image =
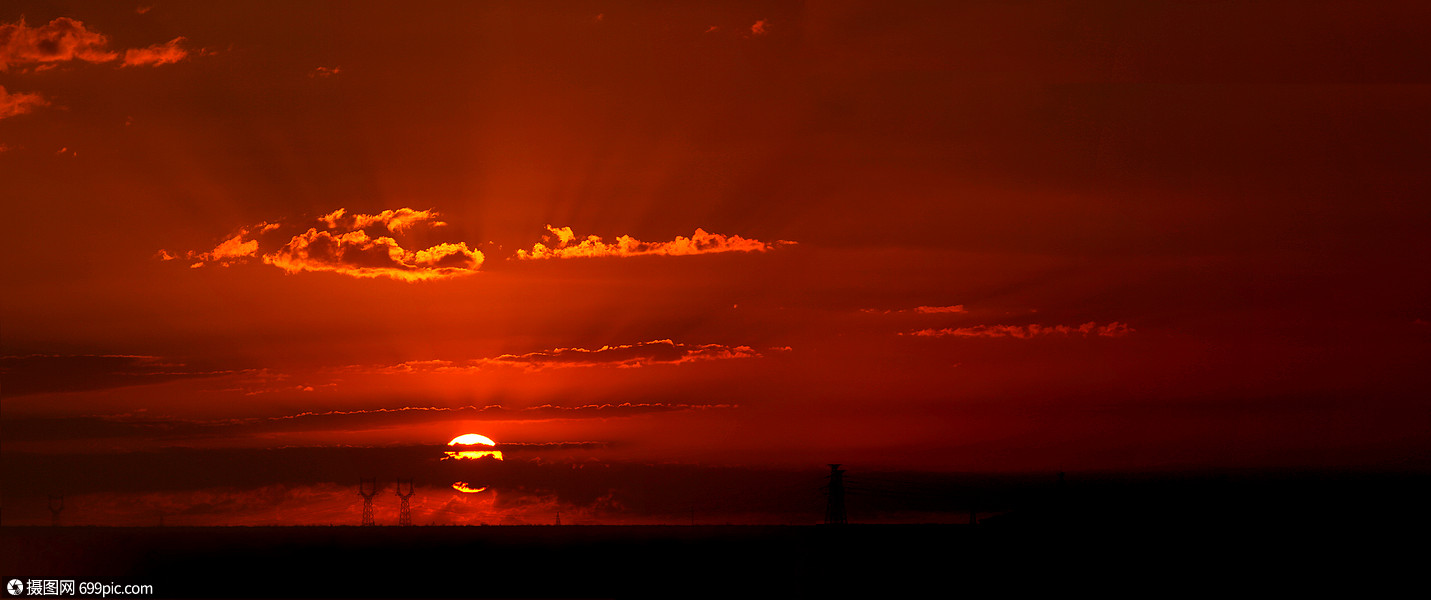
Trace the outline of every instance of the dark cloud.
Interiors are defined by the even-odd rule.
[[[873,309],[871,308],[861,309],[861,312],[876,314],[893,314],[904,313],[927,314],[960,314],[969,312],[963,304],[958,305],[938,306],[920,306],[910,309]]]
[[[198,370],[181,363],[169,361],[160,357],[135,355],[32,355],[0,357],[0,396],[9,397],[43,393],[88,391],[160,383],[179,379],[220,376],[231,372]]]
[[[1090,336],[1111,337],[1122,337],[1136,331],[1124,323],[1116,322],[1100,325],[1095,322],[1088,322],[1077,326],[1061,325],[1045,325],[1033,324],[1024,326],[1016,325],[980,325],[968,327],[918,330],[908,334],[923,337],[945,337],[1004,338],[1027,339],[1052,336],[1067,336],[1086,337]]]
[[[807,472],[597,461],[598,449],[569,447],[573,454],[553,460],[536,447],[508,446],[506,461],[439,461],[445,446],[401,446],[380,448],[338,447],[190,450],[108,454],[47,454],[7,453],[0,474],[7,491],[7,506],[42,504],[45,494],[63,490],[74,509],[67,514],[73,524],[152,524],[162,510],[173,524],[250,524],[263,521],[287,524],[356,522],[361,503],[356,490],[359,478],[376,477],[380,493],[379,510],[391,521],[396,503],[392,493],[394,478],[413,478],[419,494],[413,498],[416,522],[465,522],[467,515],[486,520],[517,512],[517,522],[549,522],[558,509],[567,523],[598,517],[613,522],[642,518],[687,519],[695,502],[705,518],[719,510],[723,515],[760,513],[780,520],[794,514],[819,515],[821,472],[813,469]],[[449,488],[454,480],[489,489],[483,494],[461,494]],[[578,516],[579,511],[598,509],[601,515]],[[197,520],[185,521],[175,515],[193,515]],[[6,518],[24,519],[23,510]],[[48,512],[34,515],[48,522]],[[438,517],[446,505],[447,518]],[[717,506],[709,498],[722,498]],[[739,488],[747,493],[729,494]]]
[[[406,407],[343,411],[309,412],[283,416],[210,420],[159,418],[132,414],[105,416],[53,417],[27,417],[1,420],[8,441],[70,440],[116,438],[142,438],[174,442],[234,435],[331,430],[355,430],[409,425],[457,419],[510,421],[599,418],[604,419],[633,417],[647,414],[699,410],[729,410],[736,406],[721,404],[638,403],[572,405],[570,406],[545,405],[525,408],[507,408],[499,405],[448,407]]]

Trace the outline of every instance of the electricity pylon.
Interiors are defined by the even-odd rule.
[[[375,524],[373,505],[373,499],[376,495],[377,489],[375,478],[361,478],[359,491],[364,499],[362,518],[362,526],[374,526]]]
[[[825,521],[826,525],[847,524],[845,505],[843,478],[844,470],[839,469],[840,464],[829,464],[831,471],[829,476],[830,482],[827,487],[828,497],[827,509]]]
[[[412,526],[410,502],[409,501],[414,492],[413,481],[410,479],[398,479],[395,492],[401,499],[399,518],[399,526]],[[403,492],[405,482],[406,484],[406,493]]]
[[[52,526],[59,526],[61,521],[60,516],[64,508],[64,497],[61,493],[60,495],[49,495],[48,500],[49,508],[52,513]]]

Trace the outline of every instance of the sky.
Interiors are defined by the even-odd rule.
[[[415,522],[618,522],[654,522],[718,511],[724,519],[779,522],[820,518],[826,462],[858,470],[933,474],[1270,469],[1425,470],[1431,463],[1431,276],[1431,98],[1430,7],[1421,2],[203,2],[17,2],[0,5],[0,204],[12,226],[0,240],[0,399],[6,523],[48,523],[47,495],[66,494],[71,523],[290,524],[356,521],[358,477],[416,478]],[[493,439],[504,460],[443,461],[447,440],[471,432]],[[707,500],[738,488],[741,501]]]

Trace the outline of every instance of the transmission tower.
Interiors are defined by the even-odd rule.
[[[410,499],[414,492],[413,483],[412,479],[398,479],[395,493],[400,497],[401,501],[399,517],[399,526],[412,526]],[[404,483],[406,483],[406,493],[404,493]]]
[[[847,524],[845,505],[845,494],[843,478],[844,470],[840,469],[841,464],[829,464],[831,471],[829,477],[830,481],[827,487],[828,495],[827,511],[825,521],[826,525]]]
[[[377,489],[375,478],[362,478],[360,481],[360,487],[359,491],[364,499],[362,522],[362,526],[375,526],[373,504],[373,499],[376,495]]]
[[[52,526],[59,526],[61,522],[60,515],[64,508],[64,497],[61,493],[60,495],[48,495],[48,502],[49,508],[52,514]]]

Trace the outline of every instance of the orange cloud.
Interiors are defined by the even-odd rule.
[[[633,368],[642,366],[744,358],[760,358],[765,355],[749,346],[731,346],[719,344],[683,344],[667,339],[626,345],[606,346],[597,349],[573,348],[559,348],[522,354],[506,354],[491,358],[483,358],[460,362],[437,360],[410,361],[388,366],[352,366],[344,369],[374,374],[395,375],[426,373],[445,374],[457,374],[473,372],[487,366],[515,366],[535,370],[547,368],[612,366],[622,368]],[[791,347],[776,347],[766,351],[789,352]]]
[[[98,63],[112,61],[118,58],[118,54],[107,49],[108,39],[103,35],[89,30],[79,21],[61,16],[42,26],[30,28],[22,17],[17,23],[0,25],[0,71],[8,71],[11,65],[37,64],[42,65],[74,60]]]
[[[968,311],[961,303],[960,305],[940,306],[921,306],[911,309],[895,309],[891,310],[873,309],[861,309],[861,312],[880,314],[907,313],[932,314],[968,313]]]
[[[373,238],[361,230],[350,231],[336,236],[326,231],[321,232],[310,228],[307,232],[292,238],[289,243],[275,252],[264,256],[263,261],[291,273],[306,271],[328,271],[361,278],[387,277],[403,281],[423,281],[471,274],[477,271],[483,261],[482,252],[468,249],[465,242],[439,244],[423,250],[412,251],[402,248],[395,239],[388,237]]]
[[[1136,331],[1126,324],[1115,322],[1100,326],[1095,322],[1089,322],[1078,326],[1056,325],[1051,326],[1034,324],[1025,326],[1009,325],[982,325],[962,328],[926,329],[915,331],[909,335],[927,337],[940,337],[953,336],[960,337],[1028,339],[1049,336],[1080,336],[1121,337]]]
[[[761,19],[754,23],[751,28],[751,33],[754,35],[764,35],[768,33],[768,24],[767,20]]]
[[[4,87],[0,85],[0,119],[11,117],[31,112],[36,108],[47,106],[51,103],[37,93],[10,93]]]
[[[437,219],[437,212],[433,210],[416,210],[409,208],[402,208],[394,210],[385,210],[375,215],[349,214],[342,207],[317,219],[326,224],[328,228],[364,229],[376,224],[381,224],[389,231],[395,233],[405,232],[416,225],[422,224],[435,227],[448,225]]]
[[[168,42],[119,52],[108,48],[109,40],[105,35],[89,30],[81,21],[61,16],[40,27],[30,27],[23,18],[14,23],[0,25],[0,72],[8,71],[12,65],[35,65],[34,70],[43,70],[55,67],[61,63],[75,60],[93,63],[106,63],[120,60],[120,66],[156,66],[176,63],[188,57],[189,51],[180,46],[186,39],[178,36]]]
[[[968,312],[963,305],[953,305],[951,306],[921,306],[914,308],[915,312],[928,314],[949,313],[964,313]]]
[[[604,242],[599,236],[592,235],[578,242],[570,226],[558,228],[548,224],[547,228],[551,235],[545,237],[549,243],[552,235],[556,236],[555,245],[536,243],[531,251],[517,250],[517,258],[526,260],[564,258],[656,255],[677,256],[736,251],[749,252],[763,252],[778,246],[795,243],[786,241],[770,243],[740,237],[709,233],[698,227],[692,237],[677,236],[672,242],[643,242],[630,236],[621,236],[611,243]]]
[[[319,66],[308,74],[308,78],[329,77],[340,74],[342,71],[340,67],[327,67]]]
[[[729,346],[717,344],[692,345],[676,343],[668,339],[626,345],[604,346],[595,350],[580,348],[562,348],[518,355],[510,354],[480,361],[487,364],[510,365],[534,369],[570,367],[612,366],[630,368],[660,364],[677,364],[701,361],[762,357],[763,355],[748,346]]]
[[[277,229],[279,224],[263,222],[253,226],[242,228],[235,234],[216,245],[214,249],[204,252],[189,251],[183,254],[184,258],[195,260],[189,267],[198,268],[215,262],[221,266],[228,266],[257,255],[259,243],[256,239],[244,239],[252,233],[262,234]],[[178,259],[179,255],[160,249],[157,256],[161,260],[168,261]]]
[[[134,66],[156,66],[176,63],[188,57],[188,51],[179,45],[186,39],[182,37],[177,37],[167,43],[155,44],[145,48],[126,50],[121,66],[127,67]]]
[[[380,225],[390,233],[403,233],[420,224],[433,227],[445,225],[434,211],[405,208],[384,211],[375,215],[351,214],[341,208],[317,219],[333,232],[312,228],[293,236],[281,246],[271,251],[264,252],[258,239],[249,237],[278,229],[281,225],[267,222],[243,229],[208,252],[188,252],[183,256],[198,260],[190,267],[195,268],[214,263],[226,267],[255,257],[288,273],[327,271],[360,278],[386,277],[403,281],[424,281],[466,275],[476,272],[484,260],[483,253],[468,248],[465,242],[441,243],[419,250],[406,250],[395,237],[369,234],[365,229]],[[158,256],[161,260],[173,260],[177,255],[161,249]]]

